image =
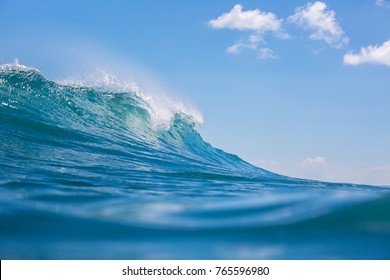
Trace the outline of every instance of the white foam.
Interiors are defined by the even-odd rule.
[[[145,101],[145,107],[151,116],[152,126],[157,129],[169,129],[176,114],[188,117],[195,125],[199,125],[203,124],[203,116],[199,111],[186,105],[182,102],[173,99],[155,85],[152,86],[147,92],[140,88],[135,82],[131,81],[126,77],[121,78],[105,70],[96,70],[91,74],[87,74],[79,77],[61,80],[57,80],[56,82],[61,85],[74,86],[80,86],[91,87],[97,90],[122,93],[125,92],[130,92]],[[39,72],[37,69],[20,64],[18,59],[15,59],[13,63],[0,65],[0,70],[4,71],[15,70],[33,70]]]
[[[5,102],[1,102],[2,107],[3,106],[6,106],[11,108],[14,109],[18,109],[18,108],[10,104]]]
[[[134,82],[130,82],[126,80],[120,79],[116,76],[106,71],[100,70],[93,74],[86,75],[82,78],[72,79],[57,81],[57,83],[64,85],[74,85],[90,87],[94,88],[98,90],[113,92],[130,92],[145,101],[145,107],[148,111],[151,117],[152,124],[154,128],[163,129],[169,129],[176,114],[183,115],[189,117],[194,124],[199,125],[203,123],[203,115],[198,111],[185,105],[183,102],[176,101],[163,92],[145,92]]]
[[[15,57],[14,62],[0,65],[0,69],[1,71],[18,70],[32,70],[37,71],[39,70],[29,67],[28,67],[24,65],[19,63],[19,59]]]

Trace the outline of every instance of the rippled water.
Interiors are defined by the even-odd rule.
[[[48,80],[36,70],[15,64],[0,67],[0,259],[9,259],[249,259],[390,259],[390,189],[383,187],[328,183],[286,177],[255,167],[235,156],[213,147],[204,141],[195,128],[198,118],[174,102],[168,102],[162,108],[139,92],[132,90],[63,85]]]

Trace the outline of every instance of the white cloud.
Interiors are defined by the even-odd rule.
[[[390,67],[390,40],[389,40],[379,46],[378,45],[374,46],[370,46],[361,48],[360,52],[357,54],[350,52],[344,55],[344,64],[351,65],[357,65],[365,63],[374,64],[382,64]]]
[[[263,36],[261,34],[257,33],[255,34],[251,34],[249,37],[248,41],[253,44],[255,44],[259,43],[263,41]]]
[[[237,54],[241,52],[242,48],[243,48],[242,43],[238,42],[239,43],[236,43],[228,47],[226,51],[231,54]]]
[[[244,32],[248,32],[249,36],[245,39],[241,39],[230,46],[226,49],[227,53],[234,54],[238,54],[247,49],[255,51],[257,59],[274,59],[278,57],[270,48],[263,47],[265,44],[264,37],[268,32],[280,39],[291,39],[291,37],[283,28],[283,20],[271,12],[265,12],[258,9],[248,10],[244,10],[242,4],[236,4],[231,10],[222,14],[214,19],[209,20],[208,25],[215,29],[229,29]],[[288,21],[310,31],[309,39],[316,40],[323,40],[334,48],[339,48],[348,43],[348,38],[340,26],[336,19],[336,14],[333,10],[329,9],[325,3],[318,1],[313,3],[310,2],[304,6],[296,8],[294,14],[288,17]]]
[[[251,35],[247,41],[240,41],[228,47],[226,51],[231,54],[237,54],[241,53],[241,51],[245,49],[249,49],[253,50],[257,52],[257,58],[263,60],[272,59],[276,59],[277,55],[269,48],[264,47],[260,47],[261,38],[260,40],[258,37],[259,36]]]
[[[242,4],[236,4],[229,12],[225,13],[216,18],[209,21],[208,23],[212,28],[219,29],[228,29],[242,31],[247,31],[251,32],[248,38],[244,40],[240,40],[227,48],[227,52],[231,54],[240,54],[243,50],[248,49],[256,51],[258,59],[269,59],[277,57],[270,48],[264,48],[260,46],[265,43],[263,39],[265,33],[269,32],[281,39],[289,39],[290,37],[287,33],[283,31],[282,26],[283,20],[278,18],[273,12],[264,12],[258,9],[244,11]]]
[[[321,157],[322,156],[318,156],[316,157],[312,157],[314,158],[309,157],[302,161],[302,163],[304,166],[313,167],[325,167],[327,164],[325,158]]]
[[[298,7],[293,15],[289,17],[289,21],[303,28],[311,31],[309,38],[313,40],[323,40],[327,43],[333,47],[338,48],[348,43],[349,39],[345,36],[344,32],[340,26],[336,19],[336,14],[334,10],[328,9],[326,4],[322,2],[318,1],[313,3],[309,3],[304,6]]]
[[[257,31],[262,33],[268,31],[278,32],[281,28],[282,24],[282,20],[278,19],[276,15],[270,12],[263,12],[258,9],[252,10],[243,11],[243,6],[240,4],[236,4],[229,13],[225,13],[216,18],[209,21],[210,26],[217,29],[225,29],[223,28],[238,30],[242,31],[247,30]]]
[[[250,42],[251,41],[245,42],[240,41],[228,47],[226,51],[231,54],[237,54],[241,53],[242,50],[246,49],[250,49],[255,50],[257,53],[256,59],[257,58],[262,60],[275,59],[279,57],[274,53],[272,49],[264,47],[260,47],[258,43],[254,43]]]
[[[231,54],[238,54],[244,49],[250,49],[254,50],[258,47],[259,43],[257,42],[251,42],[250,39],[249,40],[244,42],[244,41],[241,40],[236,43],[232,45],[227,48],[227,52]]]
[[[388,8],[390,8],[390,1],[388,0],[376,0],[376,6]]]
[[[271,49],[267,48],[259,48],[258,51],[257,57],[260,59],[264,60],[271,59],[276,59],[277,57],[273,51]]]

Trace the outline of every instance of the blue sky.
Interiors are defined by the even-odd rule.
[[[128,79],[140,84],[147,91],[162,91],[198,109],[204,117],[204,125],[198,129],[208,142],[264,168],[287,175],[325,180],[390,185],[390,78],[390,1],[373,0],[351,1],[293,1],[273,0],[243,1],[96,1],[35,1],[1,0],[0,5],[0,63],[8,63],[18,58],[20,63],[37,68],[47,77],[58,80],[85,73],[99,67],[126,73]]]

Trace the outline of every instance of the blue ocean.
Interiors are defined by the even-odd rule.
[[[0,66],[0,259],[390,259],[390,187],[324,182],[286,177],[254,166],[205,142],[197,130],[198,119],[179,106],[168,106],[163,110],[137,91],[103,86],[88,86],[51,81],[37,70],[14,63]]]

